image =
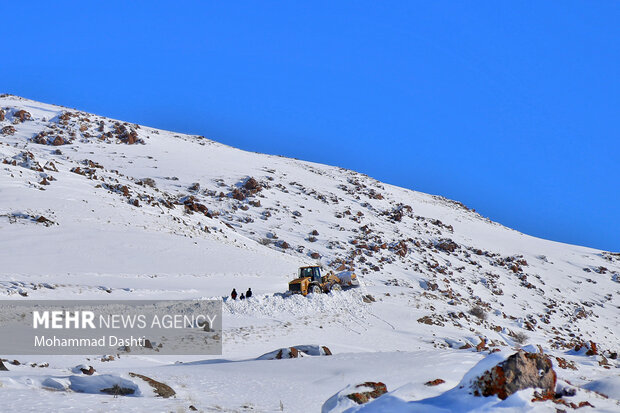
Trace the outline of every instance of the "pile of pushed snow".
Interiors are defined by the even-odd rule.
[[[305,297],[299,294],[289,295],[278,293],[271,295],[254,296],[250,299],[242,300],[232,300],[228,299],[223,302],[223,313],[233,315],[244,315],[268,318],[284,314],[295,317],[314,316],[321,313],[337,314],[345,314],[354,313],[359,317],[365,312],[364,307],[360,305],[362,297],[359,291],[348,291],[344,292],[331,292],[327,294],[310,294]]]

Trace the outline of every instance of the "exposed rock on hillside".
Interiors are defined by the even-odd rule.
[[[532,353],[521,350],[486,372],[476,380],[473,386],[473,393],[477,396],[491,396],[496,395],[501,399],[505,399],[512,394],[523,389],[532,388],[542,389],[545,397],[552,398],[555,393],[556,375],[549,357],[540,353]]]

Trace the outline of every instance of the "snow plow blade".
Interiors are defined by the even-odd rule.
[[[345,271],[338,273],[337,276],[340,280],[340,283],[342,287],[356,287],[360,285],[359,280],[358,280],[356,275],[351,271]]]

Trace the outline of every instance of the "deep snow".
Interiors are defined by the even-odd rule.
[[[134,130],[139,143],[127,144],[115,120],[12,96],[2,96],[0,106],[5,113],[0,130],[11,125],[17,132],[0,134],[0,290],[7,299],[97,299],[222,298],[234,287],[241,293],[251,286],[255,297],[244,301],[224,300],[224,355],[207,358],[123,355],[113,361],[100,362],[101,356],[3,357],[23,363],[0,374],[3,410],[156,411],[187,411],[191,404],[201,411],[318,411],[329,398],[348,386],[367,381],[383,381],[391,392],[360,411],[431,411],[431,407],[451,411],[478,411],[556,411],[553,402],[531,403],[531,392],[521,392],[503,402],[469,397],[457,385],[480,360],[496,360],[498,353],[485,358],[491,348],[500,348],[505,355],[521,344],[540,344],[549,354],[575,363],[576,370],[559,368],[553,358],[560,379],[580,388],[574,400],[588,400],[600,411],[618,411],[618,361],[610,356],[620,349],[620,256],[592,249],[534,238],[490,221],[457,202],[385,184],[353,171],[286,158],[242,151],[204,138],[125,124],[126,130]],[[353,269],[363,282],[358,290],[308,297],[282,295],[298,266],[320,262],[326,269]],[[255,360],[261,355],[283,347],[314,344],[328,346],[335,355],[286,360]],[[97,393],[98,381],[126,380],[141,389],[135,396],[115,398]],[[138,372],[170,385],[178,393],[175,399],[154,398],[151,389],[127,373]],[[56,146],[32,142],[41,131],[48,131],[47,140],[60,136],[72,144]],[[97,372],[88,379],[71,372],[79,364],[93,365]],[[590,356],[573,346],[594,340],[601,354]],[[251,176],[260,184],[260,191],[241,190]],[[183,205],[187,201],[207,207],[210,217]],[[27,110],[33,119],[17,122],[16,110]],[[447,383],[431,388],[423,383],[440,377]],[[469,314],[472,307],[480,307],[483,319]],[[49,363],[49,367],[30,367],[26,362]],[[475,351],[483,337],[489,349]],[[53,223],[35,222],[41,215]],[[589,389],[609,395],[606,400]]]

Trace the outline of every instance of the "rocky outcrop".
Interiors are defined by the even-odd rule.
[[[473,382],[473,394],[476,396],[496,396],[503,400],[518,391],[529,388],[537,388],[543,390],[543,397],[553,398],[555,392],[556,378],[556,374],[552,367],[552,363],[549,357],[541,353],[531,353],[520,350],[503,361],[491,369],[486,371]]]
[[[270,352],[258,357],[258,360],[275,360],[297,358],[309,356],[329,356],[333,354],[328,347],[315,345],[300,345],[291,347],[283,348]]]
[[[245,195],[239,188],[235,188],[232,192],[231,196],[234,199],[241,201],[245,199]]]
[[[60,146],[65,144],[65,140],[60,136],[56,136],[52,142],[50,143],[54,146]]]
[[[12,126],[10,125],[2,128],[0,132],[3,135],[8,136],[12,135],[16,133],[16,129]]]
[[[115,396],[115,397],[120,396],[124,396],[131,395],[135,393],[135,389],[120,386],[116,384],[109,388],[107,388],[101,389],[100,392]]]
[[[93,366],[88,365],[84,364],[82,364],[73,368],[72,371],[75,374],[83,374],[88,376],[92,376],[96,371]]]
[[[183,204],[186,212],[190,214],[194,212],[201,213],[205,215],[210,217],[209,211],[207,207],[203,204],[196,202],[196,200],[193,196],[189,196],[188,198],[183,200]]]
[[[164,383],[159,382],[146,376],[139,374],[130,372],[129,375],[132,377],[136,377],[141,379],[148,383],[152,387],[154,392],[160,397],[164,398],[168,398],[176,395],[176,393],[171,387]]]
[[[41,215],[35,220],[38,223],[40,223],[46,226],[50,226],[55,224],[55,222]]]
[[[353,385],[349,385],[328,399],[322,406],[322,413],[342,413],[354,410],[356,412],[360,405],[370,402],[376,399],[387,392],[387,388],[385,384],[381,382],[369,382],[371,381]]]
[[[440,242],[436,244],[436,248],[442,250],[446,252],[454,252],[460,247],[455,242],[449,239],[445,239],[440,241]]]
[[[244,187],[245,189],[252,192],[253,193],[260,191],[262,189],[258,182],[255,178],[251,177],[245,182]]]
[[[371,400],[375,399],[384,394],[387,393],[387,388],[385,384],[381,382],[365,382],[355,387],[361,391],[353,393],[347,395],[347,397],[353,401],[358,404],[362,404],[366,403]]]
[[[15,112],[13,116],[21,122],[23,122],[26,120],[30,120],[31,118],[31,114],[28,112],[24,110],[19,110]]]
[[[241,201],[245,200],[246,198],[254,196],[256,193],[260,192],[263,188],[259,182],[255,178],[251,177],[241,184],[241,186],[233,189],[230,196],[234,199]]]

